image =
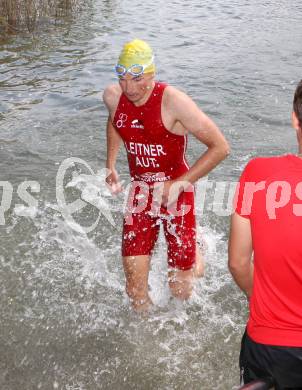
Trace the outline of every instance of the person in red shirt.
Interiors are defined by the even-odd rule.
[[[240,364],[243,382],[247,383],[259,378],[273,378],[276,389],[302,389],[302,247],[301,243],[302,221],[302,80],[296,88],[293,104],[292,123],[297,135],[299,150],[297,155],[290,154],[278,157],[256,158],[248,163],[241,176],[237,193],[236,212],[232,215],[229,244],[229,268],[235,281],[249,299],[250,312],[246,330],[242,342]]]
[[[148,293],[148,277],[151,254],[159,233],[159,224],[162,223],[168,248],[168,279],[172,295],[181,299],[188,299],[191,294],[194,276],[201,276],[203,272],[203,261],[196,243],[196,234],[193,185],[198,179],[207,174],[228,154],[229,148],[224,137],[213,121],[206,116],[186,94],[169,85],[154,80],[155,70],[153,51],[147,43],[138,39],[125,43],[115,68],[119,83],[106,87],[103,97],[109,113],[107,125],[107,167],[111,173],[106,180],[113,192],[119,192],[121,188],[115,166],[120,144],[122,140],[126,150],[133,187],[130,191],[127,208],[124,218],[122,250],[123,262],[126,279],[126,290],[134,309],[138,311],[147,311],[152,303]],[[200,143],[206,145],[207,149],[190,169],[185,158],[188,133],[193,134]]]

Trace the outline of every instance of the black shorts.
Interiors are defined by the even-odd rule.
[[[302,390],[302,347],[290,347],[266,345],[254,342],[245,332],[242,339],[240,356],[239,361],[241,376],[245,384],[257,379],[273,378],[275,386],[275,390],[282,390],[289,389]]]

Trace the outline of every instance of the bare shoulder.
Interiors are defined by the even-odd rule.
[[[186,94],[182,91],[177,88],[169,85],[165,88],[164,92],[164,96],[163,94],[164,99],[168,100],[176,98],[176,99],[187,98],[188,98],[187,94]]]
[[[192,109],[192,108],[196,109],[197,107],[194,101],[184,92],[172,86],[167,86],[165,89],[163,96],[163,106],[169,111],[173,111],[180,112]]]
[[[167,86],[165,89],[163,97],[164,103],[165,105],[170,106],[180,106],[184,105],[186,106],[189,104],[195,104],[191,98],[184,92],[172,86]]]
[[[120,86],[117,84],[111,84],[105,88],[103,95],[103,100],[109,111],[111,113],[115,111],[119,101],[122,92]]]

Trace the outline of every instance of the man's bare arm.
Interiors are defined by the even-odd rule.
[[[202,112],[192,100],[185,94],[171,87],[168,91],[167,99],[169,102],[170,110],[175,117],[175,121],[179,121],[185,129],[186,129],[196,137],[199,141],[207,146],[207,150],[193,165],[188,172],[181,176],[178,180],[182,180],[187,181],[193,184],[200,178],[206,175],[229,154],[229,147],[228,143],[223,135],[213,121]]]
[[[107,178],[106,177],[106,182],[110,185],[111,189],[114,193],[120,192],[122,188],[119,182],[118,178],[118,174],[116,170],[115,171],[115,166],[121,142],[121,138],[114,126],[112,121],[114,116],[120,95],[120,89],[117,85],[113,85],[106,88],[103,95],[103,100],[107,107],[109,114],[107,122],[106,134],[107,136],[107,153],[106,166],[111,172]]]
[[[251,296],[253,287],[253,274],[254,268],[252,258],[252,251],[253,253],[250,220],[241,216],[235,212],[232,216],[231,221],[231,225],[229,241],[229,258],[228,263],[229,269],[235,281],[241,290],[246,294],[248,298]]]
[[[107,122],[107,127],[106,131],[107,135],[107,152],[106,167],[111,170],[116,168],[115,167],[115,166],[121,142],[121,138],[117,131],[113,125],[110,117],[109,115]]]

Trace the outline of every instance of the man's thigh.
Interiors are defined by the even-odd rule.
[[[122,256],[125,257],[132,256],[151,255],[153,249],[158,237],[160,227],[158,218],[150,216],[147,212],[144,211],[136,214],[132,214],[131,219],[130,225],[124,218],[122,241]]]
[[[190,210],[182,214],[178,211],[177,215],[169,214],[169,210],[162,218],[163,219],[164,231],[167,243],[168,251],[168,264],[170,267],[185,271],[190,269],[193,267],[196,260],[196,225],[194,207],[194,194],[190,192],[186,193],[183,192],[180,196],[177,207],[179,211],[182,206],[190,206]]]

